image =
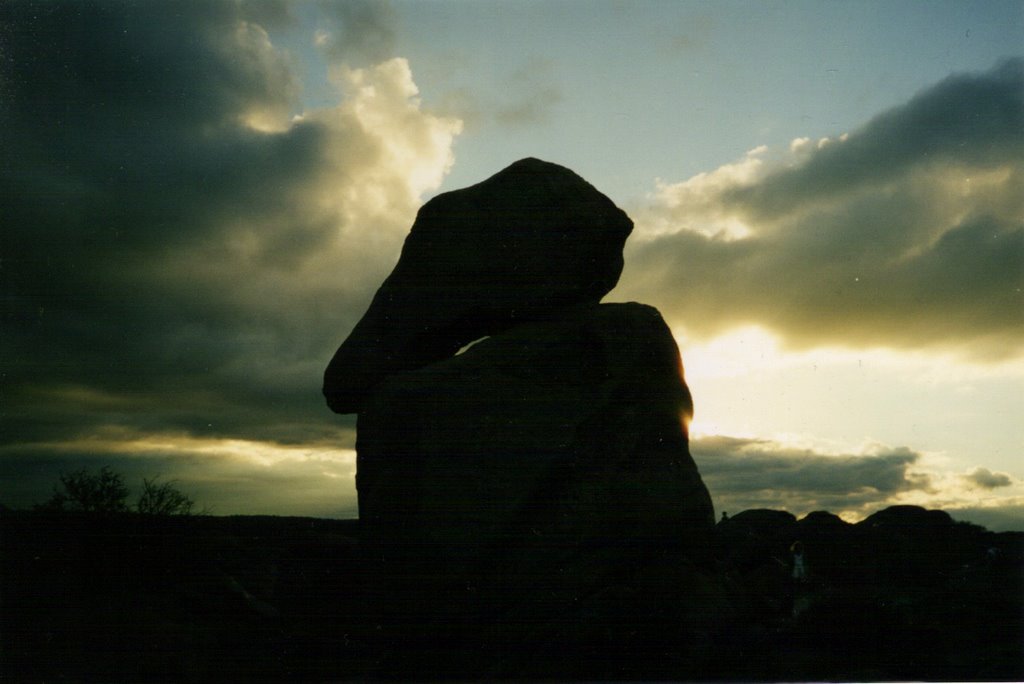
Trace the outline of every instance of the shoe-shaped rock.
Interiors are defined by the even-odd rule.
[[[331,409],[339,413],[358,413],[374,387],[389,376],[450,357],[466,344],[525,321],[545,319],[567,306],[597,302],[615,286],[623,266],[622,249],[633,223],[611,200],[569,169],[529,157],[519,161],[481,183],[436,196],[420,209],[396,266],[377,292],[367,312],[335,354],[325,373],[323,391]]]

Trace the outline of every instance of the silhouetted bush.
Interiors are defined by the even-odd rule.
[[[143,490],[139,497],[136,507],[137,512],[148,515],[190,515],[195,504],[193,500],[177,489],[173,481],[158,484],[158,478],[150,479],[143,478]]]
[[[136,512],[146,515],[168,516],[192,514],[195,502],[176,487],[174,481],[160,483],[158,478],[143,478],[143,487],[133,510],[127,503],[129,491],[121,475],[104,465],[97,474],[84,469],[66,474],[62,473],[50,499],[36,508],[43,511],[83,512],[106,514]]]
[[[104,466],[96,475],[85,469],[60,475],[60,484],[55,486],[53,496],[39,508],[47,510],[63,510],[96,513],[113,513],[124,512],[128,510],[126,502],[129,493],[121,475]]]

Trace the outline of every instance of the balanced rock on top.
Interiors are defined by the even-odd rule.
[[[421,207],[395,268],[376,294],[368,310],[336,353],[325,371],[323,392],[331,409],[339,413],[359,413],[372,389],[389,376],[447,358],[470,342],[526,321],[543,319],[570,305],[596,303],[615,286],[623,268],[622,247],[632,228],[632,220],[608,198],[568,168],[527,157],[477,185],[439,195]]]

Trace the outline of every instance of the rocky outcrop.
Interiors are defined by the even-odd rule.
[[[357,444],[360,517],[380,568],[382,603],[390,624],[419,625],[418,636],[401,629],[395,646],[408,656],[418,641],[433,655],[446,644],[456,646],[442,661],[453,662],[477,643],[517,677],[533,664],[543,676],[595,676],[595,672],[552,671],[552,663],[587,668],[568,654],[595,650],[633,655],[616,661],[646,668],[673,661],[685,651],[687,629],[710,620],[708,583],[694,580],[711,563],[712,503],[688,450],[686,424],[692,409],[675,341],[656,309],[638,304],[580,306],[554,321],[525,324],[481,342],[454,358],[390,378],[380,385],[359,415]],[[527,663],[501,649],[516,643],[515,654],[530,653]]]
[[[357,521],[263,516],[88,516],[80,513],[0,510],[0,589],[4,598],[0,638],[13,645],[0,660],[0,681],[217,682],[380,682],[388,655],[377,648],[382,621],[364,591],[376,576],[359,552],[365,535]],[[795,619],[783,589],[727,562],[727,557],[748,555],[726,546],[715,571],[728,578],[736,619],[695,646],[706,660],[678,659],[679,668],[648,676],[627,676],[613,649],[587,653],[580,661],[599,669],[591,680],[694,681],[707,682],[1024,681],[1024,532],[990,532],[976,525],[953,523],[941,539],[929,540],[925,531],[913,534],[933,549],[911,548],[887,535],[888,526],[850,525],[828,514],[813,514],[795,523],[807,551],[809,607]],[[481,681],[516,643],[476,652],[479,667],[464,668],[462,678],[444,677],[437,662],[421,661],[422,668],[394,681]],[[279,617],[269,617],[250,609],[222,585],[226,574],[239,579],[252,594],[276,607]],[[761,567],[777,566],[778,582],[793,589],[788,568],[778,566],[769,547]],[[565,681],[581,677],[517,675],[504,670],[512,681]],[[706,596],[693,578],[684,577],[687,595]],[[616,629],[629,635],[636,621],[622,620]],[[891,573],[893,559],[906,569]]]
[[[357,413],[373,388],[391,374],[414,369],[450,357],[468,343],[521,322],[545,317],[568,305],[597,302],[616,284],[623,266],[622,249],[633,223],[612,201],[569,169],[536,159],[523,159],[477,185],[437,196],[422,206],[404,246],[398,264],[376,294],[367,312],[335,354],[324,375],[324,393],[331,408],[338,413]]]
[[[711,575],[714,520],[711,500],[688,450],[687,424],[693,409],[675,340],[657,310],[640,304],[599,305],[622,271],[622,246],[633,224],[611,201],[567,168],[527,158],[473,187],[439,196],[421,208],[397,265],[325,372],[324,392],[333,411],[358,412],[357,483],[368,570],[376,580],[373,603],[379,612],[387,658],[382,677],[505,677],[661,679],[687,671],[722,607],[722,592]]]

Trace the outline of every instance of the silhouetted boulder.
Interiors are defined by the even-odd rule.
[[[913,586],[946,579],[936,568],[942,568],[947,573],[953,571],[959,564],[956,560],[956,549],[951,543],[957,527],[949,514],[940,510],[928,510],[919,506],[899,505],[888,507],[869,516],[855,526],[865,548],[870,548],[872,552],[863,556],[873,558],[875,565],[874,571],[882,582],[896,586]]]
[[[544,318],[566,306],[597,302],[615,286],[623,266],[622,249],[633,223],[612,201],[569,169],[535,159],[523,159],[477,185],[436,196],[421,208],[394,270],[381,287],[367,311],[332,359],[324,376],[324,393],[331,409],[339,413],[358,413],[372,388],[393,373],[414,369],[450,357],[469,342],[522,322]]]
[[[869,516],[857,524],[860,527],[878,530],[884,529],[895,530],[911,533],[932,530],[940,530],[951,527],[954,523],[953,519],[947,512],[940,510],[929,510],[919,506],[911,505],[897,505],[888,507]]]
[[[760,537],[772,537],[787,534],[796,521],[795,515],[787,511],[766,509],[752,509],[743,511],[723,523],[732,527],[746,530]]]
[[[744,511],[718,523],[716,530],[716,538],[728,561],[735,566],[748,569],[774,558],[778,562],[783,562],[788,556],[788,547],[795,539],[795,516],[787,511],[763,509],[752,509]]]
[[[656,309],[638,304],[576,306],[557,320],[524,324],[482,341],[459,356],[384,380],[359,414],[357,451],[360,516],[373,560],[378,563],[385,622],[397,627],[395,651],[414,659],[417,645],[436,663],[453,663],[484,651],[495,674],[553,676],[595,675],[582,653],[604,653],[605,675],[657,677],[678,670],[632,672],[627,668],[659,668],[682,657],[694,631],[713,623],[720,611],[720,591],[708,573],[714,516],[711,501],[688,450],[686,423],[692,407],[675,341]]]
[[[823,533],[827,532],[842,533],[848,531],[852,524],[845,521],[839,516],[827,511],[815,511],[810,513],[798,521],[798,527],[803,535],[809,531],[813,533]]]
[[[855,558],[853,551],[858,545],[856,527],[834,514],[824,511],[816,511],[808,514],[797,522],[793,535],[794,539],[800,540],[804,548],[808,570],[811,575],[818,579],[834,581],[853,581],[853,577],[864,558]]]

